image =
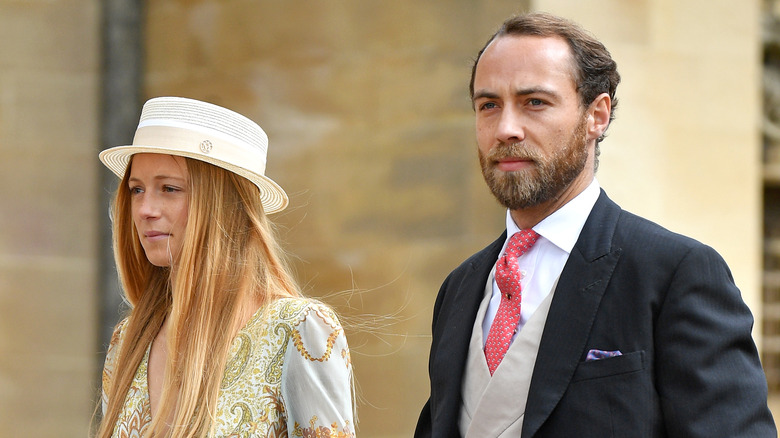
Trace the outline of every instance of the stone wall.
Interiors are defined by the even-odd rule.
[[[84,437],[94,406],[96,342],[96,256],[99,243],[95,233],[99,211],[97,203],[97,146],[99,71],[99,5],[97,1],[77,0],[28,0],[24,1],[0,1],[0,375],[0,437]]]
[[[310,294],[324,297],[357,324],[349,334],[362,395],[360,431],[370,436],[409,436],[427,394],[427,359],[431,306],[441,281],[461,260],[493,239],[503,228],[503,214],[486,189],[477,168],[472,115],[466,89],[472,58],[498,24],[521,6],[516,2],[397,2],[393,4],[357,1],[301,4],[245,1],[155,2],[148,11],[147,46],[147,95],[186,95],[228,105],[258,121],[271,137],[268,173],[291,193],[292,208],[275,218]],[[619,89],[621,109],[603,149],[600,179],[604,187],[627,208],[711,244],[724,254],[753,309],[759,305],[760,237],[758,52],[758,2],[683,2],[602,0],[585,2],[539,0],[532,7],[561,14],[581,22],[607,43],[617,60],[625,80]],[[371,314],[392,315],[392,319],[372,319]],[[739,236],[723,229],[741,229]]]
[[[503,213],[482,182],[476,158],[473,121],[467,89],[472,57],[505,16],[517,10],[518,2],[435,2],[399,1],[388,7],[386,3],[357,0],[337,3],[325,2],[288,3],[245,1],[157,1],[148,5],[146,95],[183,95],[226,105],[256,120],[269,134],[268,174],[289,192],[292,207],[274,218],[308,293],[335,305],[352,326],[347,328],[361,398],[359,432],[370,437],[410,437],[420,409],[428,395],[426,370],[433,300],[442,280],[464,257],[494,239],[503,225]]]
[[[596,0],[576,3],[560,0],[537,1],[539,7],[574,17],[604,40],[618,63],[623,80],[618,89],[620,105],[611,133],[602,148],[602,164],[598,179],[614,199],[627,209],[656,221],[673,230],[696,238],[712,246],[721,253],[729,264],[746,300],[758,319],[755,328],[760,328],[762,235],[761,90],[760,2],[756,0],[741,2],[694,0],[675,2],[643,0],[629,3],[616,0]]]
[[[145,96],[177,95],[203,99],[235,109],[257,121],[270,135],[268,174],[291,194],[291,208],[273,217],[306,291],[335,305],[346,320],[361,397],[359,435],[370,437],[409,437],[428,393],[427,362],[432,304],[441,281],[455,265],[494,239],[503,228],[503,213],[485,187],[478,169],[467,83],[473,56],[500,21],[523,6],[522,1],[400,1],[288,2],[247,0],[158,0],[147,2]],[[0,215],[0,436],[84,436],[94,403],[95,361],[103,347],[97,344],[97,249],[96,226],[106,207],[98,204],[98,172],[99,2],[82,0],[0,1],[0,167],[2,211]],[[612,51],[623,75],[618,117],[602,147],[601,183],[622,206],[709,243],[725,256],[754,311],[759,309],[760,236],[759,39],[758,1],[664,0],[538,0],[529,6],[575,18],[601,38]],[[740,229],[740,236],[722,231]]]

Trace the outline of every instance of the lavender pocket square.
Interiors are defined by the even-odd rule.
[[[592,361],[597,360],[604,359],[617,356],[621,356],[623,354],[619,350],[611,351],[607,351],[595,349],[591,349],[587,354],[586,361]]]

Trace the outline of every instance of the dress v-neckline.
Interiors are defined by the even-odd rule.
[[[151,350],[154,340],[151,341],[147,347],[144,357],[141,364],[146,369],[145,378],[139,379],[141,384],[141,390],[143,397],[143,403],[144,409],[149,411],[145,413],[151,418],[153,413],[152,411],[149,378],[149,361]],[[231,341],[231,347],[236,341],[239,335],[247,331],[248,329],[259,321],[261,316],[268,307],[270,303],[267,303],[260,306],[251,316],[240,330],[239,330]]]

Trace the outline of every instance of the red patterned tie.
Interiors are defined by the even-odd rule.
[[[517,259],[531,248],[539,236],[536,232],[530,229],[526,229],[513,234],[509,240],[504,255],[497,261],[495,275],[496,281],[501,292],[501,301],[495,317],[490,329],[485,346],[485,355],[491,377],[508,350],[513,335],[517,328],[521,314],[521,286],[520,281],[522,277]]]

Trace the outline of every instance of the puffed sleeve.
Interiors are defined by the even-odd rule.
[[[354,436],[352,368],[349,350],[343,328],[334,313],[322,304],[311,304],[303,319],[294,326],[284,361],[282,392],[287,411],[288,427],[291,436],[307,436],[349,438]]]
[[[108,399],[107,390],[110,386],[114,375],[117,361],[122,340],[122,335],[127,323],[127,319],[123,319],[115,328],[111,338],[107,352],[102,375],[101,403],[103,416],[105,414],[108,403]]]

